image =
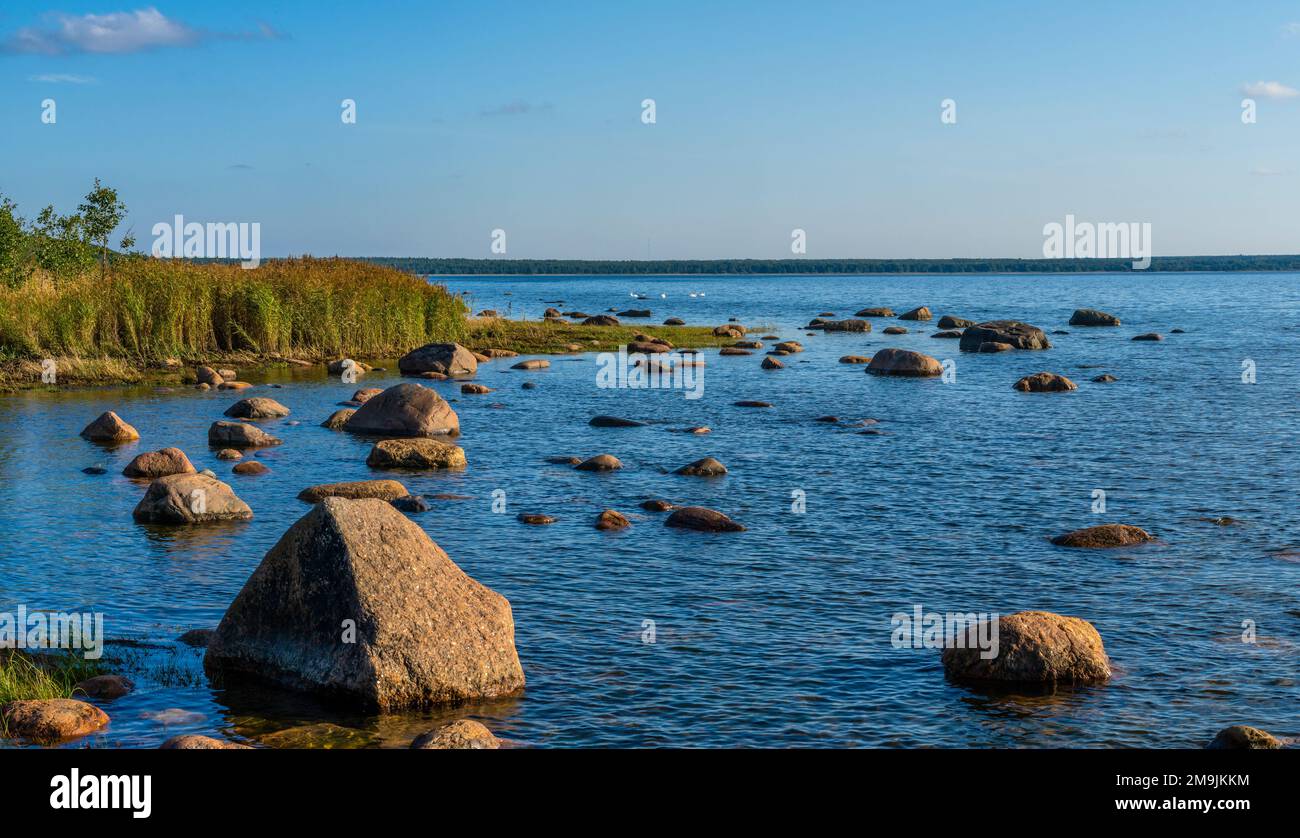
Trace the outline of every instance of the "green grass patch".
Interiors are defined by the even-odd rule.
[[[478,350],[490,348],[511,350],[523,354],[558,354],[577,351],[612,351],[634,340],[637,333],[666,339],[678,348],[698,348],[727,346],[737,342],[735,337],[713,335],[714,326],[675,326],[623,324],[616,326],[588,326],[556,320],[532,321],[509,320],[500,318],[479,318],[468,320],[466,346]]]
[[[0,650],[0,706],[10,701],[65,698],[73,697],[76,685],[86,679],[103,673],[102,666],[96,661],[90,661],[76,655],[65,653],[53,653],[30,656],[14,650]]]

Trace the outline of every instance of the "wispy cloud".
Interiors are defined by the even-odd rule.
[[[1258,82],[1243,84],[1241,89],[1244,94],[1251,97],[1273,99],[1288,99],[1300,96],[1300,91],[1276,81],[1258,81]]]
[[[1289,37],[1300,37],[1300,22],[1289,22],[1283,26],[1283,33]]]
[[[517,99],[509,103],[481,111],[479,115],[484,117],[505,116],[518,116],[533,113],[551,112],[554,108],[549,102],[536,105],[521,99]]]
[[[52,55],[75,53],[106,54],[126,54],[162,48],[194,46],[209,40],[256,40],[277,39],[283,36],[267,25],[261,23],[255,31],[228,33],[200,30],[168,17],[153,7],[130,11],[76,15],[53,13],[46,16],[44,25],[21,28],[4,40],[0,47],[4,52]]]
[[[32,82],[60,84],[64,83],[69,84],[97,84],[99,80],[93,77],[74,74],[58,73],[46,73],[29,76],[28,80]]]

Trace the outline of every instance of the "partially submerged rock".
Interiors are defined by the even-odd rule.
[[[252,749],[252,746],[225,740],[220,740],[207,736],[192,734],[174,736],[163,742],[158,748],[163,749]]]
[[[1206,749],[1278,749],[1282,747],[1282,742],[1266,731],[1257,728],[1244,725],[1234,725],[1219,731],[1211,742],[1206,745]]]
[[[108,724],[110,719],[103,711],[91,704],[73,699],[51,699],[23,700],[12,701],[0,707],[0,731],[9,738],[20,738],[41,744],[51,744],[92,733]]]
[[[846,355],[839,358],[839,363],[846,364],[869,364],[871,360],[871,356]]]
[[[1100,635],[1092,624],[1084,620],[1043,611],[1026,611],[998,618],[997,628],[997,655],[990,659],[984,659],[981,648],[968,644],[963,648],[947,647],[942,654],[942,664],[947,675],[956,680],[1082,685],[1103,682],[1110,678],[1111,669]],[[985,629],[978,634],[983,637],[989,630]]]
[[[549,360],[543,359],[530,359],[513,364],[511,369],[524,370],[535,370],[549,368],[550,364]]]
[[[712,457],[704,457],[681,467],[674,471],[675,474],[691,476],[698,476],[713,477],[725,475],[728,471],[724,464]]]
[[[886,318],[895,316],[894,311],[887,307],[869,307],[856,312],[854,316],[859,318],[866,317],[879,317]]]
[[[209,428],[208,441],[211,446],[242,448],[251,447],[267,447],[283,444],[281,440],[255,426],[245,422],[231,421],[217,421]]]
[[[262,397],[253,397],[240,400],[226,410],[223,414],[232,418],[253,419],[264,419],[284,417],[290,415],[290,410],[286,407],[273,399]]]
[[[1077,390],[1077,386],[1068,378],[1058,374],[1047,372],[1040,372],[1020,378],[1013,386],[1014,389],[1024,392],[1056,392]]]
[[[367,401],[345,422],[344,429],[355,433],[400,437],[415,437],[459,434],[459,418],[446,401],[433,390],[415,383],[404,383],[390,387]]]
[[[494,389],[480,383],[466,383],[461,386],[461,394],[474,395],[490,394]]]
[[[820,324],[821,328],[827,332],[844,332],[861,333],[870,332],[872,327],[869,321],[862,319],[847,319],[843,320],[835,321],[828,320]]]
[[[1084,308],[1075,310],[1069,321],[1069,325],[1074,326],[1096,327],[1121,325],[1121,320],[1116,316],[1096,309]]]
[[[961,330],[977,324],[973,321],[959,317],[948,315],[944,315],[939,319],[937,324],[940,329],[949,330]]]
[[[135,520],[142,523],[177,525],[251,519],[254,513],[233,491],[229,485],[208,475],[199,473],[167,475],[152,482],[132,514]]]
[[[608,530],[621,529],[630,525],[630,520],[625,516],[613,509],[605,509],[598,517],[594,525],[597,530]]]
[[[467,719],[461,719],[420,735],[411,742],[410,749],[500,749],[500,741],[483,724]]]
[[[775,358],[771,357],[765,357],[760,367],[769,370],[776,370],[785,368],[783,364]]]
[[[424,470],[433,469],[464,469],[468,464],[463,448],[450,443],[428,438],[407,438],[383,440],[375,444],[367,458],[367,465],[373,468],[412,469]]]
[[[388,501],[407,496],[410,492],[397,480],[368,480],[316,485],[303,490],[298,494],[298,499],[310,503],[317,503],[329,497],[351,499],[373,498]]]
[[[707,532],[733,532],[744,531],[745,527],[734,521],[724,514],[715,510],[696,506],[689,506],[676,509],[665,521],[665,526]]]
[[[598,415],[589,420],[589,425],[595,427],[641,427],[646,425],[645,422],[608,415]]]
[[[875,353],[867,367],[866,372],[874,375],[908,377],[932,377],[941,375],[943,371],[942,364],[935,358],[917,352],[895,348],[885,348]]]
[[[519,513],[517,518],[520,522],[531,525],[548,525],[554,523],[557,519],[550,515],[539,513]]]
[[[344,408],[333,412],[320,426],[333,430],[341,430],[346,424],[346,423],[357,410],[348,408]]]
[[[135,478],[157,478],[173,474],[194,473],[196,469],[183,451],[178,448],[171,447],[152,452],[146,452],[138,455],[122,470],[125,476]]]
[[[233,467],[232,472],[239,475],[250,476],[259,475],[269,473],[270,469],[264,464],[255,460],[248,460],[237,464]]]
[[[223,617],[204,659],[205,671],[220,678],[251,677],[380,711],[500,697],[520,691],[525,684],[516,649],[509,601],[469,577],[417,526],[384,501],[327,498],[294,524],[267,554]]]
[[[922,321],[927,321],[932,319],[932,314],[928,307],[922,306],[899,315],[899,319],[905,320]]]
[[[1131,340],[1136,341],[1163,341],[1164,339],[1163,335],[1156,333],[1145,333],[1133,337]]]
[[[612,455],[608,454],[600,454],[589,458],[577,464],[574,469],[585,471],[606,471],[622,469],[622,462]]]
[[[1036,326],[1013,320],[990,321],[967,327],[963,333],[959,346],[961,351],[973,352],[982,351],[981,345],[985,343],[1002,343],[1018,349],[1031,350],[1049,349],[1052,345],[1044,332]]]
[[[124,421],[114,411],[107,411],[83,429],[80,435],[89,440],[98,442],[119,443],[139,439],[139,433],[134,427]]]
[[[129,679],[119,675],[111,674],[103,674],[88,678],[78,683],[75,687],[76,691],[88,697],[109,700],[119,698],[128,694],[134,690],[134,683]]]
[[[1112,548],[1130,546],[1155,540],[1154,535],[1136,526],[1112,523],[1085,528],[1052,538],[1051,542],[1058,546],[1081,548]]]
[[[411,351],[398,360],[399,371],[406,376],[430,372],[435,372],[449,376],[476,374],[478,361],[470,350],[456,343],[430,343]]]

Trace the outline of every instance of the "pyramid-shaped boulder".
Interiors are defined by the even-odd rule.
[[[204,663],[208,674],[219,679],[247,677],[381,711],[499,697],[519,691],[525,682],[515,645],[511,607],[504,597],[470,578],[416,525],[383,500],[327,498],[293,525],[266,555],[226,613],[208,647]]]

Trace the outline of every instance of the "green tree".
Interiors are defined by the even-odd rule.
[[[27,256],[27,240],[23,230],[23,222],[16,212],[16,206],[12,200],[0,195],[0,285],[14,287],[20,284],[28,275]]]
[[[126,205],[119,198],[115,189],[105,186],[96,178],[92,189],[78,208],[81,220],[83,232],[89,242],[100,249],[101,277],[107,274],[109,237],[121,222],[126,212]]]

